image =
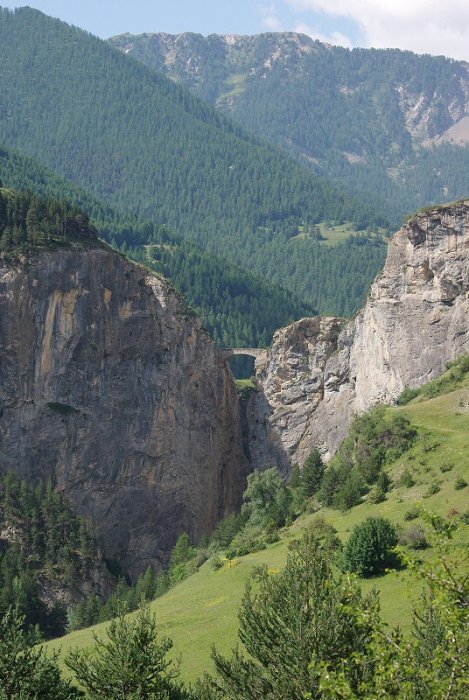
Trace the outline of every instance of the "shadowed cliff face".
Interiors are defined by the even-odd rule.
[[[251,402],[250,447],[255,469],[278,464],[286,474],[296,460],[301,464],[314,447],[319,447],[326,457],[333,455],[346,435],[353,414],[365,411],[378,402],[394,402],[406,386],[419,387],[442,372],[447,362],[469,351],[469,201],[436,209],[413,217],[390,241],[386,265],[382,274],[373,282],[367,304],[352,322],[325,318],[304,319],[276,333],[271,349],[255,365],[260,392]]]
[[[66,493],[77,510],[92,517],[104,539],[106,556],[117,560],[133,577],[150,564],[157,569],[165,560],[178,535],[185,530],[195,538],[210,531],[219,519],[239,503],[247,470],[240,433],[238,400],[230,372],[196,317],[191,316],[170,284],[111,252],[98,249],[86,252],[61,251],[40,254],[13,265],[0,260],[0,469],[12,469],[23,477],[34,480],[52,478]]]

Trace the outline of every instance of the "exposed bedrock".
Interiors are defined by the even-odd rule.
[[[372,285],[366,304],[353,321],[331,318],[303,319],[277,332],[271,349],[255,363],[259,392],[251,401],[249,443],[254,467],[263,468],[277,464],[286,474],[296,460],[301,464],[314,447],[319,447],[326,457],[333,455],[345,436],[353,414],[362,412],[379,402],[394,402],[406,386],[418,387],[441,373],[447,362],[469,351],[469,201],[422,212],[410,220],[391,240],[384,269]]]
[[[42,253],[12,264],[0,259],[0,470],[13,469],[18,475],[35,481],[50,478],[66,493],[77,511],[91,516],[103,538],[107,556],[118,561],[133,578],[150,564],[156,569],[166,562],[177,535],[186,530],[196,539],[213,528],[218,520],[239,503],[248,467],[242,448],[238,400],[231,374],[196,316],[190,314],[173,288],[165,281],[112,252],[99,248],[85,252],[61,251]]]

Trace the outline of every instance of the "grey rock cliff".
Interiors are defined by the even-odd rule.
[[[469,201],[434,209],[414,216],[390,241],[387,259],[383,272],[372,285],[366,305],[352,322],[334,318],[304,319],[276,333],[272,347],[256,364],[259,392],[252,400],[250,408],[250,450],[255,468],[263,468],[276,464],[287,474],[295,460],[302,463],[314,447],[319,447],[326,457],[333,455],[346,435],[353,414],[365,411],[378,402],[394,402],[406,386],[418,387],[443,371],[447,362],[469,351]]]
[[[239,502],[247,469],[240,432],[238,400],[232,377],[198,318],[190,314],[169,283],[107,250],[97,249],[86,252],[63,251],[43,253],[11,265],[0,259],[0,470],[12,470],[30,480],[53,478],[78,511],[92,517],[102,535],[107,558],[116,559],[132,577],[150,565],[157,569],[165,562],[177,536],[184,530],[195,538],[210,531],[218,520]]]

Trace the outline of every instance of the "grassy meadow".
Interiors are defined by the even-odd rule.
[[[406,519],[406,514],[416,503],[441,516],[458,517],[469,510],[469,486],[462,486],[463,482],[469,482],[469,373],[453,390],[430,399],[420,396],[404,406],[392,407],[387,410],[405,413],[419,430],[419,437],[412,448],[387,468],[392,484],[386,500],[377,504],[365,502],[345,512],[323,508],[319,512],[337,529],[339,537],[345,542],[354,526],[369,516],[384,516],[403,529],[422,522],[420,518]],[[174,641],[173,657],[181,657],[181,672],[183,680],[192,681],[206,670],[212,670],[210,655],[212,645],[227,653],[237,642],[237,612],[244,588],[255,567],[265,565],[274,573],[285,565],[289,545],[317,515],[312,513],[303,516],[281,532],[281,540],[261,551],[229,561],[222,558],[223,566],[215,571],[208,560],[197,572],[151,604],[151,609],[156,614],[162,634]],[[409,630],[412,622],[411,612],[419,594],[419,588],[403,569],[363,581],[364,590],[375,588],[379,591],[383,616],[386,621]],[[60,651],[61,659],[71,647],[87,648],[93,646],[93,633],[103,635],[107,623],[92,628],[75,632],[46,644],[48,651]],[[469,541],[469,525],[462,524],[453,546],[467,548]],[[411,476],[412,486],[399,485],[403,472]],[[432,553],[430,549],[418,551],[418,557],[431,558]]]

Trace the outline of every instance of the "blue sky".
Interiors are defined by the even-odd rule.
[[[397,47],[423,53],[441,54],[469,61],[469,0],[447,0],[438,3],[434,0],[164,0],[31,0],[24,2],[0,0],[0,5],[11,8],[26,4],[85,29],[104,38],[120,33],[161,32],[178,33],[186,31],[198,32],[203,34],[218,33],[252,34],[264,31],[301,31],[321,40],[350,47],[355,46]]]

